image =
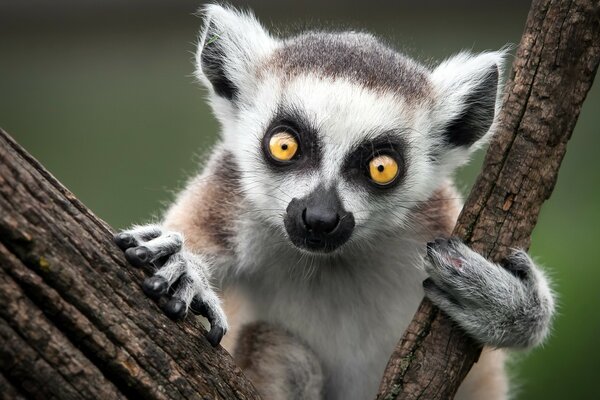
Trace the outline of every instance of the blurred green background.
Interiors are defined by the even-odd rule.
[[[200,20],[192,15],[200,3],[193,1],[129,0],[80,1],[4,0],[0,3],[0,124],[80,198],[88,206],[117,229],[156,216],[189,175],[198,170],[198,164],[215,139],[218,128],[204,101],[205,92],[192,81],[192,54]],[[553,335],[544,348],[533,351],[512,366],[519,399],[600,399],[600,386],[594,381],[600,370],[600,351],[596,341],[600,336],[600,268],[592,251],[599,239],[600,211],[600,173],[598,125],[600,121],[600,88],[597,84],[590,92],[568,150],[554,194],[545,205],[532,242],[531,251],[553,276],[560,299],[560,310]],[[319,1],[289,2],[272,0],[246,2],[268,26],[283,34],[312,26],[363,28],[379,33],[407,53],[423,61],[439,60],[461,49],[497,49],[507,43],[518,44],[529,5],[524,1],[373,1],[365,2]],[[467,192],[479,169],[481,153],[472,165],[459,173],[460,186]]]

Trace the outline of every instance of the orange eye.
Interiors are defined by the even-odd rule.
[[[298,143],[295,136],[285,131],[282,131],[271,136],[269,143],[269,151],[271,155],[275,160],[280,161],[288,161],[292,159],[298,150]]]
[[[382,186],[387,185],[391,183],[396,179],[398,175],[399,169],[397,162],[390,156],[386,155],[380,155],[373,158],[369,163],[369,173],[372,180],[377,184]]]

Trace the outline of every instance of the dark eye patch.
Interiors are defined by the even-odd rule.
[[[322,157],[321,149],[318,137],[318,128],[314,126],[303,112],[297,108],[292,106],[282,106],[278,110],[268,127],[263,137],[261,146],[265,160],[270,167],[275,171],[284,171],[295,170],[297,171],[317,169]],[[282,131],[286,131],[295,136],[299,146],[297,155],[291,161],[281,162],[273,159],[270,154],[269,149],[269,141],[271,136]]]
[[[395,187],[402,182],[406,172],[407,164],[405,149],[405,141],[392,132],[388,132],[378,136],[373,139],[364,141],[356,145],[348,154],[343,165],[342,172],[348,180],[353,181],[376,193],[388,190]],[[369,163],[372,158],[380,155],[387,155],[393,158],[397,162],[399,169],[398,175],[394,182],[388,185],[384,186],[374,184],[369,175]]]

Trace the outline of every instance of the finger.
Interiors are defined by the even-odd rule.
[[[162,232],[162,228],[158,225],[152,225],[136,226],[128,230],[122,231],[114,236],[114,242],[124,251],[129,248],[138,246],[142,243],[160,236]]]
[[[163,308],[164,313],[170,318],[176,321],[183,319],[187,313],[187,309],[188,307],[185,302],[181,298],[173,297],[167,302]]]
[[[141,266],[146,265],[152,262],[171,255],[180,251],[183,243],[183,239],[180,233],[172,232],[160,236],[156,238],[146,242],[141,246],[128,248],[125,252],[125,256],[130,263],[135,266]]]
[[[132,247],[138,246],[139,244],[135,238],[134,236],[127,232],[121,232],[117,234],[113,237],[114,242],[115,242],[120,249],[124,251]]]
[[[167,280],[160,276],[151,276],[153,277],[146,278],[142,284],[142,288],[145,294],[150,297],[154,299],[158,299],[167,292],[169,286]]]
[[[184,318],[191,303],[194,297],[194,293],[198,290],[194,281],[186,274],[183,274],[177,283],[177,287],[173,293],[172,298],[167,302],[163,308],[163,310],[168,317],[174,320],[180,320]]]
[[[211,326],[211,328],[206,337],[213,347],[218,345],[227,331],[227,321],[220,305],[220,300],[212,290],[206,290],[201,295],[197,295],[192,303],[191,307],[192,311],[207,318]]]
[[[175,255],[169,259],[167,263],[155,273],[153,277],[146,278],[142,286],[145,293],[150,297],[156,299],[166,294],[168,290],[183,274],[185,270],[185,263],[180,255]]]

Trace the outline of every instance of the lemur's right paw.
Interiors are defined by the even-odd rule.
[[[170,297],[162,309],[166,315],[175,320],[183,319],[189,309],[193,312],[207,318],[212,326],[206,337],[213,346],[218,345],[227,330],[227,320],[221,307],[219,298],[210,285],[208,277],[210,265],[209,261],[200,256],[187,251],[183,249],[183,237],[180,233],[165,231],[160,225],[146,225],[121,232],[114,237],[115,242],[125,253],[125,257],[132,266],[152,265],[158,268],[153,276],[145,279],[142,288],[146,295],[156,300],[166,295]]]

